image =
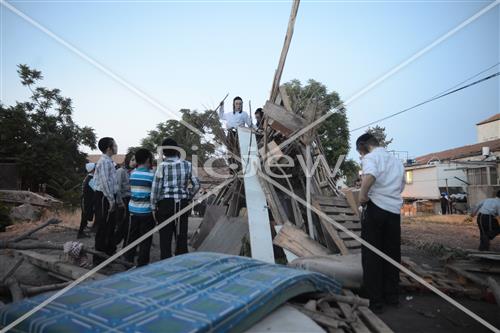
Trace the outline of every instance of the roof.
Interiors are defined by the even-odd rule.
[[[500,113],[498,113],[494,115],[476,124],[476,125],[480,125],[495,121],[500,120]]]
[[[477,156],[482,154],[482,147],[489,147],[491,152],[500,151],[500,139],[493,140],[474,144],[455,148],[433,153],[427,154],[416,158],[416,164],[426,164],[432,160],[453,160],[466,157],[473,156]]]
[[[117,154],[112,156],[112,160],[116,163],[118,164],[122,164],[124,162],[125,158],[125,154]],[[103,154],[88,154],[87,157],[88,162],[97,163],[97,162],[102,155]]]

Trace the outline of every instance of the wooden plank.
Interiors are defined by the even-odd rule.
[[[291,43],[292,38],[297,14],[299,6],[300,0],[294,0],[289,19],[286,36],[285,37],[283,46],[278,64],[273,80],[270,96],[270,101],[274,101],[278,94],[279,90],[280,82],[286,59],[287,54]]]
[[[467,272],[463,269],[460,267],[455,265],[449,264],[444,267],[452,271],[458,275],[463,277],[483,287],[488,288],[489,286],[488,282],[486,280],[479,277],[471,273]]]
[[[204,216],[196,233],[191,240],[191,244],[193,248],[197,249],[202,243],[216,224],[220,217],[224,215],[228,207],[216,205],[207,205]]]
[[[314,196],[314,199],[322,206],[333,206],[346,207],[350,207],[349,204],[346,199],[342,197],[322,196]]]
[[[338,233],[341,239],[346,240],[354,240],[354,238],[350,235],[342,231],[339,231]],[[362,232],[358,231],[351,230],[354,234],[360,237],[361,237],[361,233]]]
[[[360,224],[360,219],[358,216],[354,215],[341,214],[329,213],[331,214],[326,213],[326,215],[330,216],[338,222],[351,221],[356,222],[356,224]]]
[[[242,168],[243,176],[242,180],[244,184],[246,205],[248,213],[249,234],[252,258],[264,261],[270,263],[274,263],[274,255],[268,210],[265,194],[259,181],[256,170],[260,169],[260,161],[257,155],[257,141],[253,132],[249,128],[238,127],[238,135],[241,155],[242,157]]]
[[[322,206],[321,208],[323,212],[328,213],[326,214],[333,213],[339,213],[354,214],[354,213],[350,207],[329,206],[328,206]]]
[[[263,109],[265,115],[268,120],[268,124],[275,130],[281,133],[286,136],[289,136],[293,133],[307,126],[307,122],[301,117],[294,113],[287,112],[285,108],[275,104],[268,101],[265,105]]]
[[[339,224],[352,231],[362,230],[361,229],[361,223],[357,222],[347,222],[339,221],[334,217],[332,216],[333,219]],[[340,233],[340,230],[339,231]]]
[[[221,216],[211,231],[198,248],[197,251],[213,252],[235,255],[239,255],[241,250],[242,242],[243,237],[248,234],[248,225],[246,217],[233,217]]]
[[[293,112],[292,105],[292,103],[285,86],[283,85],[282,84],[279,88],[281,99],[283,106],[287,111],[292,112]]]
[[[359,208],[360,204],[359,203],[359,190],[350,190],[348,189],[343,191],[343,192],[345,196],[346,200],[354,213],[358,216],[360,215]]]
[[[75,280],[87,273],[89,270],[84,268],[61,261],[58,257],[25,250],[20,251],[16,251],[32,264],[43,269],[48,270],[55,273],[71,279]],[[87,279],[89,280],[96,280],[101,279],[107,276],[99,273],[95,273]]]
[[[344,255],[349,253],[349,252],[343,240],[339,237],[338,233],[333,224],[326,220],[321,217],[319,217],[320,222],[321,226],[324,230],[324,231],[332,240],[340,253]],[[320,206],[319,206],[318,202],[314,201],[313,202],[313,206],[320,210],[321,210]]]
[[[394,332],[378,317],[367,307],[361,306],[357,310],[361,318],[371,331],[377,333],[387,333]],[[344,290],[344,294],[348,296],[355,296],[350,290]]]
[[[294,225],[288,222],[281,229],[273,240],[273,244],[274,244],[288,250],[297,256],[301,257],[332,254],[329,250],[310,238],[307,234],[300,229],[296,228]]]
[[[350,250],[352,248],[359,248],[363,245],[356,240],[352,239],[353,240],[344,240],[344,243],[346,247]]]

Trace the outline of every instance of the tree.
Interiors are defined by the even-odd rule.
[[[59,89],[50,89],[36,85],[43,77],[41,72],[33,69],[26,65],[18,65],[18,73],[21,80],[21,84],[29,89],[31,93],[30,101],[18,102],[12,106],[0,105],[0,127],[2,131],[0,135],[0,156],[13,158],[17,160],[23,189],[38,190],[40,184],[47,184],[47,192],[64,200],[75,203],[79,201],[79,191],[87,155],[79,150],[79,146],[87,146],[92,149],[96,149],[96,137],[93,129],[89,127],[81,127],[74,123],[72,118],[73,110],[71,99],[62,96]]]
[[[349,140],[350,136],[348,126],[348,121],[345,108],[341,106],[342,102],[337,92],[334,91],[328,92],[327,87],[323,84],[310,78],[304,87],[299,80],[293,80],[284,84],[291,101],[292,111],[302,116],[304,111],[309,103],[314,103],[318,109],[316,119],[337,107],[340,107],[317,128],[317,133],[321,141],[327,161],[331,167],[335,166],[340,155],[347,155],[350,149]],[[350,179],[356,179],[358,176],[359,165],[354,161],[350,159],[344,161],[340,168],[340,174]]]
[[[220,122],[218,116],[215,111],[209,110],[202,112],[192,111],[188,109],[181,109],[182,116],[182,120],[190,124],[200,130],[205,136],[201,137],[187,128],[177,120],[168,120],[158,124],[154,130],[148,132],[148,136],[141,141],[141,146],[155,152],[157,148],[165,138],[170,137],[177,141],[180,147],[186,151],[187,159],[191,159],[192,155],[197,155],[199,163],[203,163],[215,154],[217,144],[221,144],[217,140],[215,134],[222,131]]]
[[[377,125],[376,126],[372,128],[370,126],[366,132],[373,135],[378,141],[380,146],[383,147],[387,147],[393,140],[393,138],[392,138],[388,140],[386,138],[385,127],[381,127]]]

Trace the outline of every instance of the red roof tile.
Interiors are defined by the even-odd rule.
[[[483,142],[471,145],[464,146],[424,155],[416,158],[416,164],[426,164],[432,160],[453,160],[466,157],[473,156],[482,155],[482,147],[489,147],[491,152],[498,151],[500,150],[500,139],[496,139],[491,141]]]
[[[485,124],[491,122],[498,120],[500,120],[500,113],[497,114],[492,116],[476,124],[477,125]]]

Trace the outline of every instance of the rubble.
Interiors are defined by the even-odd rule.
[[[34,221],[38,220],[41,216],[42,215],[42,211],[40,207],[36,207],[28,203],[26,203],[12,208],[9,215],[12,220],[29,221]]]

